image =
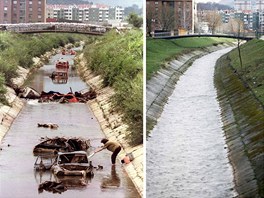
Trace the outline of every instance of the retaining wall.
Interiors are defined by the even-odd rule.
[[[24,105],[24,100],[17,97],[15,91],[11,88],[6,86],[7,92],[5,95],[7,100],[10,105],[11,106],[0,104],[0,142],[1,142],[11,126],[14,120],[18,115]],[[47,60],[51,57],[50,56],[56,53],[56,52],[55,48],[50,52],[48,52],[43,55],[39,58],[38,57],[34,58],[33,59],[34,65],[31,70],[18,66],[17,73],[18,71],[18,77],[13,79],[12,78],[12,83],[17,86],[20,87],[24,84],[25,81],[32,72],[43,65],[43,61]]]
[[[218,99],[220,103],[222,115],[223,126],[229,151],[228,155],[234,171],[236,189],[240,197],[264,197],[264,111],[263,107],[248,87],[245,82],[243,82],[230,66],[227,61],[223,61],[228,57],[224,56],[220,59],[225,63],[218,63],[215,72],[215,84],[217,88]]]
[[[147,81],[146,86],[146,109],[147,131],[148,133],[152,130],[163,110],[163,108],[166,103],[168,98],[172,93],[175,88],[175,84],[176,84],[180,77],[196,59],[207,54],[230,46],[230,44],[219,45],[215,46],[207,47],[203,49],[194,51],[187,54],[182,55],[177,59],[165,64],[165,66],[158,71],[151,79]]]
[[[128,126],[122,122],[121,118],[122,116],[119,112],[115,112],[111,106],[111,101],[110,99],[115,93],[112,87],[103,87],[102,78],[98,75],[96,75],[86,68],[86,64],[82,58],[83,54],[78,57],[79,66],[78,64],[78,70],[80,75],[85,81],[88,85],[96,91],[97,95],[95,99],[88,101],[88,105],[91,109],[96,117],[100,125],[103,132],[108,139],[119,142],[123,148],[118,156],[120,161],[127,153],[132,153],[135,158],[130,164],[123,165],[127,173],[133,182],[141,197],[143,196],[143,161],[144,163],[143,154],[143,144],[137,146],[131,147],[128,143],[125,137],[129,136]]]

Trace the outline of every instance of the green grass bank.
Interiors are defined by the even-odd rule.
[[[20,34],[5,32],[0,32],[0,95],[0,103],[7,104],[7,102],[4,95],[6,92],[4,85],[12,86],[11,79],[17,77],[17,73],[18,65],[29,70],[33,65],[32,57],[39,57],[46,52],[51,50],[53,48],[58,48],[59,46],[63,46],[68,43],[73,43],[82,40],[88,37],[84,35],[72,34],[44,33],[46,34],[32,34],[28,35]]]
[[[198,38],[186,38],[170,40],[161,39],[157,39],[147,38],[146,43],[147,52],[146,53],[146,67],[147,65],[146,71],[147,79],[150,79],[152,75],[160,69],[164,64],[164,63],[177,58],[178,57],[183,54],[192,51],[205,48],[210,46],[234,41],[233,39],[217,38],[200,38],[196,37]]]
[[[128,137],[128,141],[133,145],[143,144],[143,33],[139,30],[132,30],[119,34],[114,31],[108,33],[104,36],[96,39],[96,41],[86,44],[84,51],[84,57],[87,63],[87,67],[95,73],[102,76],[104,86],[110,86],[114,88],[115,94],[112,99],[113,108],[123,114],[122,120],[129,126],[129,130],[132,134]]]
[[[234,170],[236,189],[239,194],[239,197],[264,197],[264,139],[264,110],[263,106],[264,78],[264,41],[260,40],[252,40],[241,46],[242,62],[242,67],[241,67],[238,55],[238,50],[235,49],[223,56],[217,61],[215,73],[215,83],[217,90],[218,99],[220,103],[222,115],[223,126],[229,151],[229,158]]]
[[[243,67],[241,67],[237,49],[233,50],[226,56],[227,58],[227,64],[229,64],[235,72],[237,72],[240,77],[249,87],[253,92],[258,100],[264,105],[264,41],[255,39],[253,40],[248,42],[241,46],[242,66]]]

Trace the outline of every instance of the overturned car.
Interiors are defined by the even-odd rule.
[[[54,138],[47,138],[43,141],[35,146],[33,150],[34,155],[38,155],[50,153],[66,152],[79,151],[86,151],[90,146],[90,140],[88,139],[74,137],[72,138],[60,137],[56,137]]]
[[[93,167],[91,161],[89,161],[87,154],[85,151],[76,151],[74,152],[59,152],[56,158],[54,163],[51,168],[51,169],[56,176],[93,176]]]

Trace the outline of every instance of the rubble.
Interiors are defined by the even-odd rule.
[[[38,123],[38,127],[42,127],[46,128],[57,129],[59,126],[56,124],[49,123],[47,124],[42,124]]]
[[[30,87],[27,87],[23,88],[16,88],[15,91],[17,95],[21,98],[32,99],[40,99],[37,101],[41,103],[46,102],[53,102],[66,103],[79,102],[84,103],[97,97],[97,96],[96,92],[92,89],[84,89],[78,92],[77,91],[74,93],[70,92],[66,94],[63,94],[59,92],[53,91],[51,91],[47,92],[43,91],[40,93],[37,92],[37,91]]]
[[[61,193],[67,190],[67,188],[62,182],[46,181],[44,182],[40,184],[39,183],[38,192],[41,193],[43,192],[43,190],[50,192],[62,194]]]
[[[47,138],[43,141],[34,147],[33,152],[36,155],[46,153],[68,152],[77,151],[86,151],[90,146],[90,140],[88,139],[72,137],[74,138],[59,137],[56,137],[54,138]]]

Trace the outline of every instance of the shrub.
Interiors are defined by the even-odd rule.
[[[128,138],[129,138],[131,144],[141,144],[143,141],[143,72],[143,35],[141,31],[137,30],[131,30],[120,35],[113,31],[86,46],[84,52],[84,56],[88,63],[88,67],[93,71],[103,77],[103,82],[105,86],[111,86],[115,88],[116,93],[112,100],[115,109],[122,111],[123,115],[123,121],[128,124],[131,133]]]

